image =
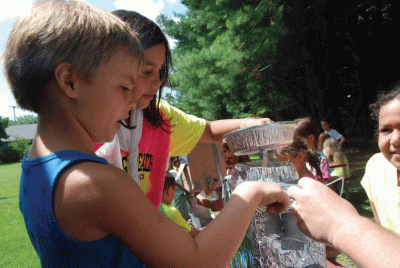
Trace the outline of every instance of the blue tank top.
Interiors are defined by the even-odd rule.
[[[90,161],[108,164],[108,162],[102,158],[77,151],[63,151],[33,159],[27,159],[25,154],[23,159],[19,201],[20,209],[23,215],[28,233],[32,243],[40,259],[42,267],[147,267],[121,243],[121,242],[111,235],[99,240],[91,242],[82,242],[71,238],[63,232],[57,223],[53,208],[53,192],[59,176],[64,169],[73,163],[84,161]]]

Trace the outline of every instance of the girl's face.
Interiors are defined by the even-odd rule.
[[[321,121],[321,127],[322,127],[324,131],[328,131],[332,128],[330,128],[330,124],[329,123],[325,121]]]
[[[382,106],[379,112],[379,118],[378,116],[379,124],[378,130],[379,132],[378,144],[382,153],[389,162],[398,169],[400,169],[400,99],[395,99]]]
[[[227,160],[228,163],[232,165],[236,164],[238,160],[238,157],[233,154],[230,150],[223,148],[224,155]]]
[[[160,72],[165,61],[166,47],[164,44],[159,44],[157,45],[145,50],[145,61],[143,67],[143,71],[138,80],[137,86],[139,90],[145,92],[139,99],[137,103],[137,109],[144,109],[148,107],[152,99],[154,99],[162,82],[160,78]]]

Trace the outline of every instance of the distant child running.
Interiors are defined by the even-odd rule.
[[[143,52],[140,43],[130,28],[115,16],[84,2],[58,0],[37,2],[26,16],[19,17],[14,25],[8,40],[3,60],[7,79],[20,107],[38,113],[38,129],[31,148],[23,158],[20,188],[20,206],[29,236],[43,267],[226,267],[238,249],[257,207],[266,206],[268,211],[281,212],[288,207],[289,201],[278,184],[262,182],[246,182],[239,185],[219,216],[194,239],[159,211],[149,200],[137,184],[127,173],[95,155],[93,144],[112,141],[116,131],[144,93],[135,87],[143,57]]]

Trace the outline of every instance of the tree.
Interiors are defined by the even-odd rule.
[[[357,0],[353,1],[341,0],[334,1],[322,0],[248,0],[244,1],[222,0],[209,1],[201,0],[183,0],[188,9],[187,14],[179,16],[181,20],[178,24],[162,15],[159,21],[169,35],[178,41],[174,54],[177,69],[171,80],[178,90],[177,106],[197,115],[212,119],[252,115],[269,116],[277,120],[305,115],[311,116],[317,121],[327,117],[332,117],[336,123],[335,127],[348,136],[361,137],[371,137],[373,128],[369,115],[368,105],[375,101],[377,89],[388,90],[393,83],[399,79],[399,67],[396,62],[388,63],[391,59],[397,59],[400,52],[396,46],[400,38],[397,28],[397,11],[400,5],[394,0]]]
[[[276,61],[276,47],[280,38],[286,34],[286,29],[281,23],[283,7],[279,6],[279,1],[252,0],[244,1],[222,0],[215,1],[193,0],[182,1],[189,9],[186,15],[179,15],[180,19],[178,23],[164,16],[159,17],[158,21],[168,35],[177,40],[176,47],[173,52],[173,56],[175,63],[175,71],[172,77],[172,84],[177,88],[178,96],[175,105],[187,112],[209,119],[216,119],[238,117],[243,117],[251,115],[272,117],[277,120],[281,111],[286,111],[293,104],[289,99],[281,95],[271,82],[271,74],[270,69]]]
[[[10,121],[10,125],[20,125],[33,124],[37,123],[38,119],[38,117],[33,115],[24,115],[26,116],[17,117],[15,121]]]
[[[0,146],[2,143],[1,139],[7,139],[8,137],[8,136],[5,131],[9,124],[9,119],[7,118],[1,118],[0,116]]]

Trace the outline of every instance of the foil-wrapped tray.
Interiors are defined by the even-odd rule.
[[[275,213],[268,213],[265,207],[261,207],[257,209],[244,239],[237,253],[231,263],[231,268],[262,268],[266,267],[283,268],[326,268],[326,256],[325,245],[305,236],[297,227],[297,220],[290,207],[284,212],[279,214]],[[231,192],[241,183],[248,181],[264,181],[277,183],[284,189],[297,184],[299,178],[296,170],[294,164],[290,162],[270,161],[259,161],[236,164],[232,175],[226,177],[222,188],[228,199]],[[291,205],[295,202],[292,200]]]
[[[257,153],[270,150],[273,150],[285,145],[289,144],[293,141],[293,137],[296,124],[292,121],[283,121],[281,122],[269,123],[240,129],[224,134],[223,141],[227,143],[230,150],[236,155],[245,155]]]

